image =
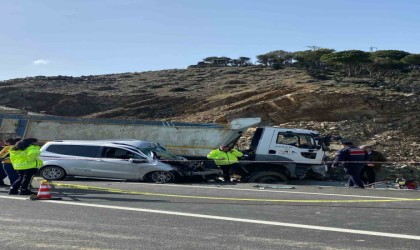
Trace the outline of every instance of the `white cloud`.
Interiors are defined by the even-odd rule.
[[[37,65],[43,65],[51,63],[48,61],[50,60],[40,59],[39,59],[32,62],[34,63],[32,64]]]

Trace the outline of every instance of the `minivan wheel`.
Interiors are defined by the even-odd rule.
[[[66,175],[66,173],[64,169],[58,166],[45,166],[47,167],[43,167],[40,171],[40,176],[45,179],[48,180],[59,180],[63,179]]]
[[[151,182],[160,183],[165,183],[174,182],[175,180],[175,176],[173,173],[165,171],[154,171],[156,172],[149,173],[147,177],[147,180]]]

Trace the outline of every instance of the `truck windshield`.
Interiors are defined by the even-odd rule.
[[[316,148],[316,145],[314,140],[311,135],[307,134],[301,134],[286,132],[279,132],[277,136],[276,143],[279,144],[284,144],[293,146],[301,148]]]

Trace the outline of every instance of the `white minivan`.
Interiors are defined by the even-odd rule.
[[[171,154],[158,144],[152,142],[136,140],[94,140],[88,141],[78,140],[48,141],[41,149],[41,158],[44,163],[40,170],[40,176],[47,180],[60,180],[67,176],[96,178],[107,179],[117,179],[135,181],[147,181],[159,183],[163,183],[172,182],[187,175],[216,175],[220,174],[218,170],[199,171],[189,168],[182,164],[170,164],[174,162],[182,161],[183,158]],[[173,159],[165,163],[157,159],[160,158],[159,154],[163,154],[165,158],[172,155]]]

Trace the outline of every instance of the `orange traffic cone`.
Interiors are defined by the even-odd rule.
[[[50,186],[47,181],[42,181],[39,189],[37,194],[37,198],[40,199],[51,199],[52,197],[51,193],[50,192],[51,187]]]
[[[51,187],[50,186],[46,180],[42,181],[39,189],[37,195],[33,195],[29,198],[32,200],[53,200],[51,199],[57,200],[61,200],[61,198],[52,198],[52,196],[50,192]]]

